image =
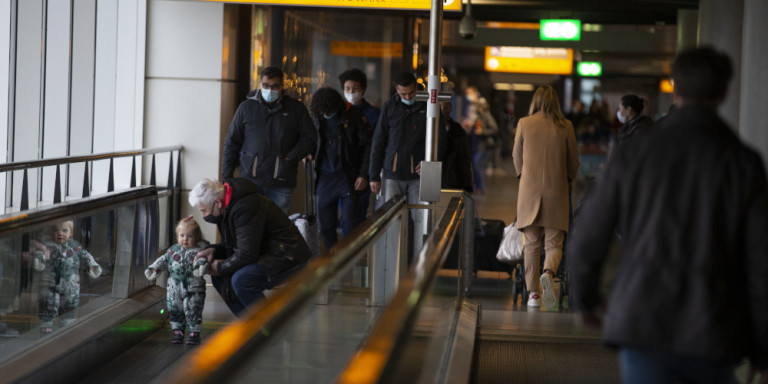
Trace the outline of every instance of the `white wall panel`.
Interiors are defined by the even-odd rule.
[[[205,177],[218,178],[220,162],[219,155],[220,142],[219,138],[221,83],[214,81],[188,81],[169,79],[148,79],[146,85],[146,90],[152,101],[146,105],[146,123],[145,140],[147,148],[178,143],[185,145],[182,156],[182,180],[184,189],[190,189],[201,179]],[[167,168],[167,159],[158,162],[158,167]],[[161,178],[158,171],[158,182],[163,185],[166,180]],[[164,169],[161,174],[168,175]],[[145,175],[145,181],[149,175]]]
[[[11,21],[11,0],[0,0],[0,25],[10,26],[7,28],[0,28],[0,57],[10,57],[10,43],[11,33],[10,29]],[[0,92],[0,162],[7,162],[8,131],[9,103],[8,92]],[[10,69],[9,60],[0,60],[0,90],[7,90],[9,85],[8,76]],[[6,188],[0,188],[0,202],[6,202]],[[5,172],[0,175],[0,185],[5,186],[7,178]],[[5,213],[5,203],[0,206],[0,214]]]
[[[223,14],[224,4],[217,3],[167,1],[154,0],[149,2],[148,29],[148,38],[150,42],[147,47],[147,77],[206,79],[220,79],[222,74],[222,52]]]
[[[43,134],[42,141],[43,147],[42,158],[64,157],[68,154],[69,97],[70,55],[70,2],[56,1],[48,1],[47,6],[46,49],[45,75],[44,80],[45,86],[43,110]],[[42,192],[40,199],[47,203],[52,203],[55,185],[55,167],[45,167],[42,173]]]
[[[81,155],[93,153],[94,119],[95,52],[96,36],[96,0],[75,0],[73,12],[72,63],[71,103],[70,112],[70,136],[69,141],[70,155]],[[82,194],[84,166],[80,165],[69,166],[67,194],[78,198]]]
[[[116,80],[117,74],[117,58],[118,2],[111,0],[101,0],[97,2],[95,75],[94,104],[93,153],[110,152],[114,150],[115,134],[115,118],[116,94],[125,90],[117,88]],[[104,192],[107,188],[106,176],[108,171],[108,162],[97,162],[93,166],[92,190],[96,193]]]

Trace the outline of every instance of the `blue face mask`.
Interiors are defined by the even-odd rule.
[[[326,119],[330,119],[334,117],[337,113],[338,112],[334,112],[334,113],[326,115],[327,114],[323,114],[323,117]]]
[[[408,106],[409,106],[413,105],[416,101],[415,97],[414,97],[409,100],[407,100],[403,98],[401,98],[402,103],[403,103]]]
[[[261,89],[261,91],[262,99],[266,102],[271,103],[277,100],[279,96],[279,91],[275,90],[265,89]]]

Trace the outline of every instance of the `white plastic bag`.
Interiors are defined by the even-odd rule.
[[[523,261],[523,250],[524,246],[523,235],[515,226],[515,222],[513,222],[505,228],[502,241],[496,256],[500,262],[510,264],[516,264]]]

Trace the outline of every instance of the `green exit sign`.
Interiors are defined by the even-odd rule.
[[[590,77],[600,76],[602,73],[602,66],[600,62],[580,62],[577,66],[577,73],[581,76],[592,76]]]
[[[542,19],[540,22],[540,40],[554,40],[579,41],[581,33],[581,20],[549,19]]]

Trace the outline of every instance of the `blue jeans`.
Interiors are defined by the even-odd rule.
[[[661,384],[684,382],[703,383],[735,383],[734,366],[724,362],[703,358],[679,355],[667,352],[649,350],[645,349],[621,348],[619,352],[619,358],[621,370],[622,382],[626,384],[642,384],[646,383]]]
[[[479,150],[472,155],[472,162],[473,178],[474,186],[477,191],[484,191],[485,187],[483,169],[486,158],[487,158],[488,152],[484,150]]]
[[[277,204],[280,209],[285,213],[288,214],[291,203],[293,192],[293,188],[277,187],[260,187],[259,189],[262,194]]]
[[[336,229],[338,224],[338,209],[341,208],[341,225],[343,234],[347,234],[353,231],[361,222],[359,210],[360,208],[358,196],[349,193],[349,188],[345,174],[331,174],[319,177],[316,195],[317,193],[317,213],[319,228],[326,250],[331,248],[338,242]]]
[[[298,271],[304,264],[282,273],[270,279],[268,275],[258,263],[253,263],[245,266],[234,272],[231,278],[231,282],[236,298],[234,301],[224,301],[230,309],[237,317],[246,309],[253,304],[266,298],[263,292],[279,285]],[[211,276],[212,283],[216,290],[221,294],[226,282],[225,277],[219,276]]]

